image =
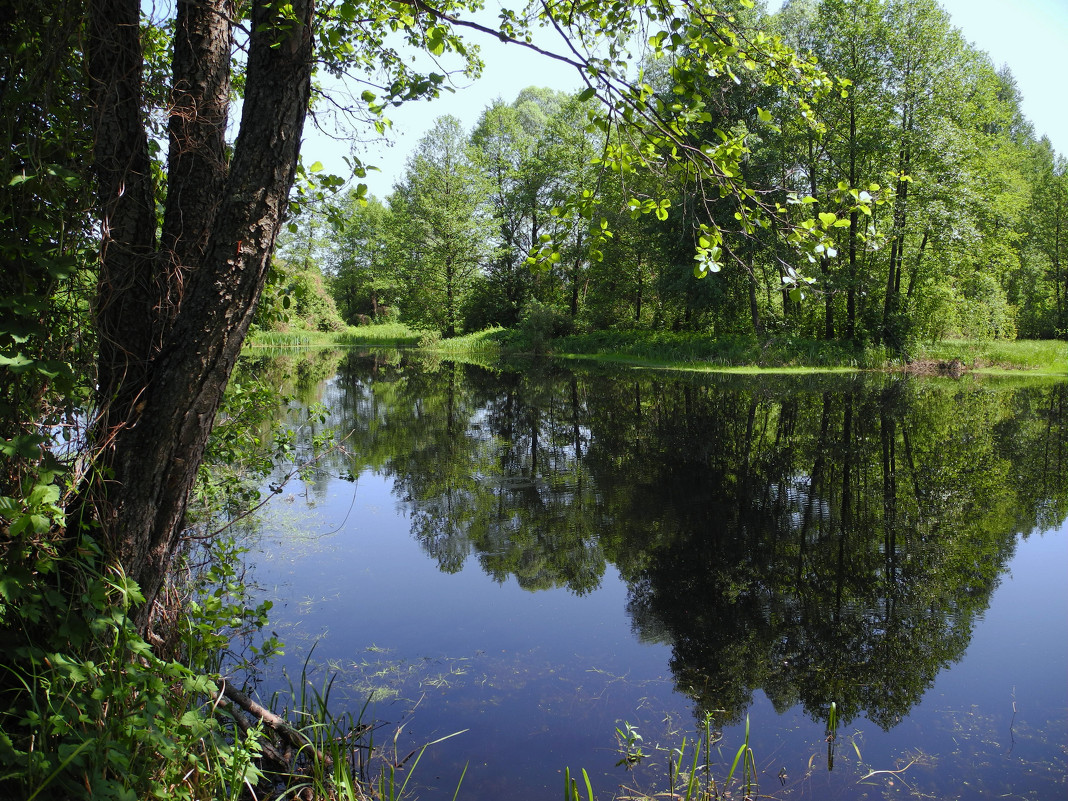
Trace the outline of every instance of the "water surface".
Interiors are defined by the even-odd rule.
[[[748,722],[761,794],[784,798],[1048,798],[1064,796],[1068,734],[1068,523],[1068,385],[877,376],[701,377],[536,367],[513,371],[351,354],[317,390],[332,430],[349,436],[306,482],[293,482],[271,507],[253,541],[252,576],[275,605],[271,622],[288,649],[263,678],[263,693],[299,675],[310,650],[309,679],[318,687],[333,675],[332,705],[358,712],[369,697],[381,740],[396,738],[400,758],[427,740],[466,731],[427,750],[416,772],[420,799],[450,799],[466,763],[461,798],[560,799],[564,767],[587,770],[601,798],[623,786],[665,790],[667,755],[709,715],[722,737],[713,772],[725,777]],[[638,729],[645,758],[632,771],[622,764],[615,731],[625,721]],[[321,428],[301,408],[290,409],[305,442]],[[837,738],[827,743],[830,703],[837,711]]]

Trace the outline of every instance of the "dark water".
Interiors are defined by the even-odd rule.
[[[669,753],[709,715],[722,735],[711,769],[721,782],[749,728],[761,795],[782,798],[1063,798],[1068,787],[1068,384],[864,377],[682,377],[640,372],[584,372],[542,367],[512,372],[449,364],[410,364],[395,355],[345,357],[319,391],[332,429],[351,435],[306,483],[294,482],[271,507],[253,544],[252,576],[275,605],[271,623],[288,647],[263,680],[262,692],[299,675],[310,648],[309,679],[318,687],[335,674],[331,700],[335,711],[368,709],[383,725],[377,736],[404,756],[423,742],[467,730],[427,750],[413,778],[421,799],[450,799],[466,764],[460,799],[560,799],[565,767],[587,770],[600,799],[626,787],[665,791]],[[636,726],[646,758],[632,771],[621,765],[616,730]],[[827,743],[830,703],[837,709],[837,738]],[[300,431],[306,441],[322,424],[309,422]]]

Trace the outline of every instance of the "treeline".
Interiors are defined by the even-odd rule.
[[[701,108],[693,108],[692,87],[675,86],[680,56],[645,61],[645,87],[664,98],[685,94],[693,148],[742,136],[740,185],[763,188],[760,200],[780,206],[780,214],[753,222],[728,199],[707,201],[707,188],[681,170],[620,170],[618,128],[589,125],[596,98],[531,87],[486,107],[471,132],[451,116],[439,117],[408,159],[406,172],[387,198],[363,200],[355,191],[304,216],[282,250],[284,263],[321,267],[341,315],[349,324],[393,318],[449,336],[490,326],[531,326],[551,335],[576,330],[641,328],[810,337],[907,348],[911,342],[944,338],[1064,338],[1068,329],[1068,177],[1065,159],[1025,120],[1014,76],[967,42],[934,0],[791,0],[775,15],[739,8],[736,18],[745,42],[775,34],[843,83],[826,97],[799,104],[757,71],[706,78]],[[784,233],[792,224],[823,232],[823,244],[800,256]]]

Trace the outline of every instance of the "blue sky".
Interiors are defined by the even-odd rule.
[[[1059,154],[1068,155],[1068,92],[1065,88],[1065,61],[1068,56],[1068,0],[940,0],[953,22],[976,47],[989,53],[995,65],[1009,64],[1023,95],[1023,109],[1039,136],[1048,135]],[[478,41],[486,67],[483,78],[433,102],[413,104],[394,110],[391,116],[394,121],[393,145],[387,147],[378,143],[365,147],[359,154],[367,163],[380,165],[381,170],[365,179],[372,193],[384,198],[403,171],[407,156],[437,115],[451,114],[461,119],[467,127],[473,126],[484,107],[498,96],[510,102],[521,88],[532,85],[572,90],[581,85],[572,69],[513,45],[504,45],[494,40]],[[305,163],[321,160],[327,169],[342,176],[348,173],[342,159],[349,151],[348,144],[335,142],[308,129],[304,149]],[[769,9],[780,6],[780,0],[768,0]]]
[[[1068,91],[1065,87],[1067,73],[1064,65],[1068,52],[1068,0],[941,0],[941,4],[950,14],[953,23],[976,47],[987,52],[997,66],[1008,63],[1023,95],[1023,110],[1034,125],[1037,136],[1047,135],[1060,154],[1068,156]]]

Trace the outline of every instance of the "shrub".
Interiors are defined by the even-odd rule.
[[[527,306],[523,313],[519,326],[519,340],[523,347],[535,353],[544,353],[552,339],[572,333],[574,326],[573,318],[561,307],[545,304],[533,299]]]

